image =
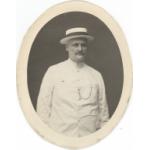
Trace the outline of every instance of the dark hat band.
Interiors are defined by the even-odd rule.
[[[75,35],[89,35],[85,32],[73,32],[75,33],[70,33],[67,35],[65,36],[67,37]]]

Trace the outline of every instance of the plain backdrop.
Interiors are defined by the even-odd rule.
[[[57,64],[68,59],[68,54],[65,49],[65,46],[59,43],[60,39],[64,38],[65,33],[66,29],[74,27],[86,27],[91,35],[96,39],[90,43],[88,43],[88,48],[86,60],[86,64],[87,64],[101,73],[105,84],[106,94],[108,105],[110,116],[111,117],[115,111],[118,105],[122,91],[123,83],[123,66],[119,48],[116,41],[108,27],[100,20],[93,16],[87,13],[75,12],[71,12],[59,15],[46,23],[41,29],[36,36],[32,44],[28,60],[27,75],[29,94],[34,108],[36,108],[37,103],[37,99],[43,76],[49,67],[55,64]]]
[[[127,110],[120,122],[113,131],[112,133],[99,143],[85,149],[90,150],[100,149],[111,150],[113,149],[118,150],[134,150],[132,149],[141,150],[150,150],[150,145],[149,141],[150,137],[150,102],[149,97],[150,71],[149,67],[150,61],[150,45],[149,47],[150,23],[149,19],[150,17],[149,0],[128,0],[124,1],[116,0],[111,1],[109,0],[88,0],[103,7],[115,18],[122,28],[128,41],[133,64],[133,90],[129,105]],[[49,7],[63,0],[24,0],[8,1],[1,1],[0,18],[1,18],[0,39],[1,43],[0,46],[1,56],[0,60],[1,76],[0,81],[1,93],[0,91],[1,99],[0,116],[1,120],[0,129],[0,149],[11,150],[9,149],[18,150],[25,150],[30,149],[43,150],[47,150],[51,149],[56,150],[64,149],[44,141],[34,132],[25,119],[19,105],[16,90],[16,82],[15,78],[16,70],[15,71],[16,62],[19,50],[23,37],[30,26],[35,20],[38,17]],[[15,14],[17,9],[17,15]]]

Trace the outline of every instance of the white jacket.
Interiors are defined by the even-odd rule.
[[[85,64],[83,64],[79,69],[74,62],[69,59],[61,63],[51,66],[46,73],[43,79],[38,98],[37,103],[37,112],[43,121],[47,124],[54,130],[65,135],[75,137],[81,137],[92,133],[101,128],[105,122],[109,120],[109,114],[108,109],[105,92],[105,88],[102,76],[99,72]]]

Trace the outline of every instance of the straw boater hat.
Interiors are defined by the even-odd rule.
[[[94,36],[93,38],[90,34],[89,36],[87,29],[82,27],[75,27],[77,28],[73,28],[66,30],[66,37],[62,38],[60,41],[61,44],[65,44],[70,40],[76,38],[84,38],[88,40],[86,41],[90,41],[94,40]]]

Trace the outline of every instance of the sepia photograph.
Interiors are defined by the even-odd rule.
[[[95,143],[105,137],[116,125],[121,118],[124,112],[129,100],[132,84],[132,71],[130,61],[130,57],[128,53],[128,47],[122,32],[112,17],[107,14],[104,10],[94,5],[81,1],[80,2],[71,1],[59,5],[49,9],[46,13],[37,20],[29,30],[22,45],[18,61],[17,73],[18,85],[17,83],[21,107],[29,123],[39,135],[50,142],[66,147],[78,148],[87,146]],[[82,11],[79,10],[82,6]],[[74,144],[79,142],[79,145]],[[78,141],[82,139],[81,143]]]
[[[34,107],[41,119],[53,129],[58,132],[68,136],[77,137],[85,136],[94,132],[101,128],[109,119],[113,114],[119,101],[122,90],[123,80],[123,67],[119,49],[116,41],[111,32],[103,22],[90,14],[79,12],[70,12],[58,16],[50,21],[41,29],[33,43],[29,56],[28,67],[28,85],[31,98]]]

